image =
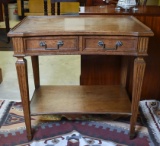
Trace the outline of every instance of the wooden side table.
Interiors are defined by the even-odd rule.
[[[146,64],[143,58],[147,53],[149,37],[153,36],[153,32],[147,27],[135,18],[131,16],[117,16],[110,15],[106,16],[33,16],[27,17],[18,25],[7,34],[12,38],[14,49],[14,56],[17,57],[16,65],[22,102],[28,139],[32,139],[31,120],[31,115],[60,114],[104,114],[108,113],[113,114],[118,114],[131,115],[130,126],[130,139],[134,138],[135,134],[135,126],[137,118],[138,108],[145,68]],[[61,86],[46,86],[40,85],[39,66],[38,56],[41,55],[102,55],[122,57],[121,68],[121,84],[117,85],[103,85],[79,86],[75,85]],[[129,96],[126,91],[126,80],[128,69],[128,57],[133,56],[135,57],[134,64],[132,101],[130,102]],[[35,91],[31,101],[29,101],[28,79],[27,72],[28,73],[26,56],[31,56],[33,68],[33,72],[35,87]],[[108,64],[110,62],[103,62],[104,64]]]

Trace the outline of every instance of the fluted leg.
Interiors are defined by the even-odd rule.
[[[137,120],[137,116],[139,107],[139,104],[141,93],[144,73],[146,64],[143,58],[136,58],[134,62],[134,66],[133,81],[132,99],[132,105],[131,110],[132,114],[130,122],[130,137],[132,140],[135,136],[135,125]]]
[[[29,95],[28,80],[27,65],[27,60],[23,58],[18,58],[17,63],[16,61],[16,66],[18,78],[20,91],[21,95],[21,97],[23,108],[25,121],[27,134],[28,140],[31,140],[32,138],[31,124],[30,109]]]

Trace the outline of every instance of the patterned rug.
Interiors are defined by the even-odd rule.
[[[26,137],[26,133],[23,114],[21,103],[16,102],[12,102],[5,100],[0,100],[0,146],[13,146],[17,145],[24,146],[155,146],[150,139],[147,128],[143,126],[139,119],[136,126],[137,135],[135,139],[131,140],[129,138],[129,117],[127,116],[119,117],[121,116],[105,115],[74,115],[70,115],[64,116],[66,115],[38,116],[34,116],[30,119],[32,119],[32,127],[34,130],[34,136],[32,141],[28,141]]]
[[[145,121],[144,121],[146,125],[148,128],[149,133],[151,138],[152,138],[153,143],[154,141],[155,146],[160,146],[160,101],[154,100],[143,100],[145,101],[141,101],[140,104],[141,110],[144,117]]]

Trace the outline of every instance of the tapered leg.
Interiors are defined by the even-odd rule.
[[[135,126],[137,119],[138,110],[140,97],[141,95],[142,86],[144,73],[146,64],[143,58],[136,58],[134,62],[134,66],[133,81],[132,99],[132,105],[131,110],[132,114],[130,122],[130,137],[132,140],[135,136]]]
[[[39,88],[40,84],[39,70],[39,60],[38,56],[31,56],[32,63],[33,73],[34,79],[35,89]]]
[[[16,66],[18,78],[20,91],[21,95],[22,104],[23,108],[25,121],[27,134],[28,140],[31,140],[32,138],[31,124],[30,109],[29,94],[28,81],[27,66],[27,60],[23,58],[18,58],[17,63],[16,61]]]
[[[0,67],[0,84],[2,81],[2,71]]]

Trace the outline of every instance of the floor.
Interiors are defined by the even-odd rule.
[[[41,84],[46,85],[54,85],[52,84],[59,85],[71,85],[69,84],[75,85],[79,85],[80,71],[80,56],[78,55],[72,56],[74,55],[67,55],[59,56],[61,55],[58,55],[54,56],[40,56],[39,60],[40,68],[40,79]],[[20,95],[15,65],[16,59],[13,55],[13,51],[0,51],[0,68],[2,69],[3,81],[0,85],[0,99],[6,99],[14,101],[19,101],[21,100]],[[32,98],[32,95],[34,91],[34,87],[32,70],[30,57],[26,57],[28,64],[28,72],[29,84],[30,98]],[[18,22],[12,21],[11,22],[11,27],[15,26]],[[4,28],[4,22],[0,22],[0,28]]]
[[[19,21],[15,20],[11,20],[10,22],[10,26],[11,28],[15,26],[15,25],[19,23]],[[5,22],[0,22],[0,28],[5,28]]]

